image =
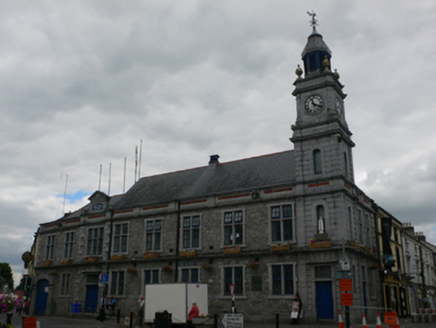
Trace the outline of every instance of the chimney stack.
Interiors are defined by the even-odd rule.
[[[221,157],[217,154],[213,154],[215,155],[210,155],[209,165],[212,164],[219,164],[219,157]]]

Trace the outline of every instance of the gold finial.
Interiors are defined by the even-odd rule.
[[[300,65],[297,65],[297,69],[296,69],[295,73],[298,77],[298,79],[301,79],[301,75],[303,74],[302,68],[301,70]]]
[[[338,72],[337,73],[337,68],[336,70],[335,68],[334,73],[335,78],[339,80],[340,76]]]
[[[330,62],[328,58],[326,57],[328,56],[326,56],[322,63],[325,72],[330,72]]]

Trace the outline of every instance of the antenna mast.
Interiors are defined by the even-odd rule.
[[[141,168],[142,152],[142,138],[140,141],[139,157],[138,175],[138,181],[141,177],[141,173],[140,172]]]
[[[66,176],[65,186],[64,195],[63,204],[62,213],[65,214],[65,205],[67,190],[68,178],[68,174],[61,174],[61,180],[63,176]]]
[[[108,194],[110,197],[110,193],[111,179],[111,163],[109,163],[109,172],[108,187]]]
[[[102,169],[102,164],[100,164],[99,177],[98,189],[100,192],[101,187],[101,183]]]
[[[138,160],[138,146],[135,146],[135,176],[134,180],[135,184],[137,180],[137,176]]]
[[[125,193],[125,188],[126,172],[126,156],[124,159],[124,170],[123,185],[123,193]]]

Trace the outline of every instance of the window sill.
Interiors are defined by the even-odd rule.
[[[268,295],[267,299],[275,300],[288,299],[294,299],[295,297],[295,295]]]
[[[235,299],[238,299],[243,300],[247,299],[247,296],[243,295],[235,295]],[[230,295],[228,296],[220,296],[219,299],[224,300],[230,300],[233,298]]]

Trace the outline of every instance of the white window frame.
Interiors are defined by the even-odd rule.
[[[182,216],[180,226],[181,232],[180,249],[184,250],[188,250],[193,249],[197,250],[201,249],[202,223],[203,218],[201,214],[195,213],[191,213],[193,214],[187,214]],[[197,230],[198,229],[198,246],[194,247],[193,244],[193,233],[192,235],[193,230]],[[185,247],[184,243],[184,239],[185,231],[190,231],[189,246],[190,247]],[[199,225],[197,229],[197,227],[193,227],[192,217],[193,218],[195,217],[199,217]],[[184,226],[185,220],[185,218],[190,218],[190,227],[186,227]]]
[[[71,274],[69,273],[62,273],[61,278],[61,283],[60,296],[69,296],[70,294],[70,290],[71,282],[70,284],[71,278]]]
[[[47,236],[46,253],[46,259],[49,260],[53,260],[54,250],[55,241],[56,239],[54,234]]]
[[[189,277],[188,281],[185,281],[185,283],[200,283],[201,281],[201,277],[200,273],[201,271],[199,266],[181,266],[183,267],[179,267],[179,282],[182,283],[182,274],[183,270],[189,270]],[[198,281],[196,282],[192,282],[192,270],[197,270],[198,276]]]
[[[245,235],[246,227],[245,228],[246,221],[245,209],[237,208],[233,209],[223,210],[221,213],[221,228],[222,226],[221,246],[222,248],[227,247],[245,247],[246,237]],[[232,212],[232,217],[234,217],[235,212],[242,212],[242,223],[240,224],[235,224],[234,219],[232,219],[232,237],[231,235],[232,243],[230,244],[225,244],[225,228],[226,226],[230,226],[230,224],[225,224],[224,222],[225,218],[225,214]],[[241,225],[242,227],[242,242],[241,244],[237,244],[236,245],[234,236],[235,234],[235,226],[237,225]]]
[[[245,278],[246,280],[246,275],[245,271],[246,267],[245,265],[227,265],[221,267],[221,278],[222,276],[221,283],[221,292],[222,298],[231,298],[230,294],[226,295],[224,292],[225,283],[225,269],[230,268],[232,268],[232,283],[230,284],[235,284],[235,268],[242,268],[242,295],[236,295],[236,292],[235,294],[235,298],[246,298],[246,286],[245,288],[246,283]]]
[[[268,206],[268,227],[269,244],[271,245],[285,243],[296,243],[295,232],[295,219],[296,221],[295,212],[295,203],[293,202],[282,202],[284,203],[270,204]],[[284,236],[283,221],[287,220],[289,219],[284,219],[282,216],[282,210],[283,206],[288,206],[289,204],[292,208],[292,216],[290,219],[292,223],[292,239],[290,240],[284,240]],[[281,213],[280,218],[275,220],[276,221],[280,221],[280,236],[281,234],[280,240],[276,241],[272,241],[272,208],[274,207],[280,207],[280,211]]]
[[[142,270],[143,277],[142,281],[145,288],[145,285],[147,285],[145,282],[146,271],[149,271],[150,273],[150,283],[147,284],[159,284],[161,283],[161,269],[157,268],[147,268]],[[157,282],[152,282],[153,281],[153,272],[156,272],[157,270]]]
[[[96,226],[94,227],[89,227],[86,231],[86,255],[89,256],[101,256],[103,253],[104,239],[104,235],[105,231],[104,226]],[[100,236],[94,237],[94,232],[92,238],[89,238],[89,230],[94,230],[92,231],[98,230],[100,233],[100,229],[103,229],[101,237]],[[95,254],[92,250],[95,248],[93,246],[95,241],[96,245],[96,250]],[[99,240],[101,240],[101,252],[99,252]],[[92,243],[90,246],[90,242]]]
[[[164,221],[162,217],[158,217],[160,218],[146,219],[144,222],[144,248],[146,252],[162,252],[163,239],[164,231]],[[147,232],[148,224],[149,222],[153,222],[152,243],[152,247],[151,249],[147,249]],[[158,233],[160,234],[159,249],[156,249],[155,245],[156,243],[156,234]],[[161,225],[160,230],[155,230],[155,225],[157,221],[161,221]]]
[[[122,297],[126,295],[126,271],[124,270],[111,270],[110,272],[109,291],[110,295],[118,297]],[[120,283],[120,273],[123,273],[123,293],[119,293]],[[114,273],[117,273],[117,277],[116,278],[117,280],[115,284],[116,284],[116,290],[114,294],[113,287],[113,277]]]
[[[75,240],[75,233],[74,231],[70,231],[65,233],[64,255],[64,258],[67,259],[73,258],[73,247]]]
[[[297,262],[278,262],[276,263],[268,263],[268,285],[269,291],[268,298],[292,299],[296,296],[295,295],[297,286]],[[292,294],[285,294],[284,291],[285,287],[284,280],[284,274],[283,267],[291,264],[293,272],[293,280],[292,284],[293,292]],[[280,266],[281,272],[281,294],[273,294],[273,266]]]
[[[130,231],[130,222],[116,222],[118,223],[114,223],[113,232],[113,245],[112,254],[127,254],[128,252],[129,239]],[[115,234],[116,226],[120,226],[121,233],[118,235]],[[126,239],[125,246],[125,250],[122,249],[122,240],[124,236]],[[124,234],[122,230],[123,229],[123,225],[127,225],[127,232]],[[118,243],[118,249],[115,249],[117,239],[119,240]]]

